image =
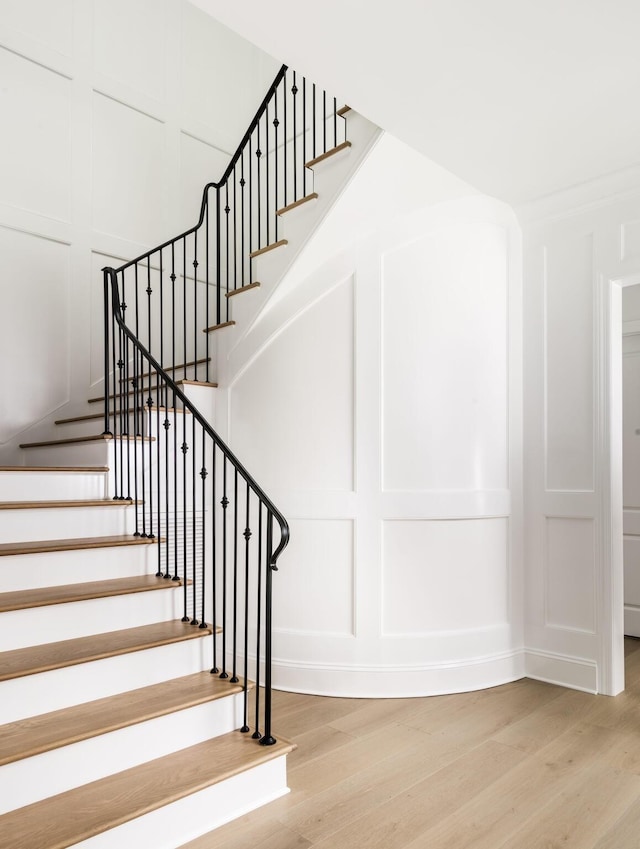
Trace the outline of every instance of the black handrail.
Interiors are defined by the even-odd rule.
[[[113,468],[116,499],[132,498],[139,504],[135,534],[158,541],[158,576],[183,583],[183,621],[204,628],[209,601],[213,633],[213,671],[237,683],[239,643],[244,641],[244,732],[249,731],[247,680],[250,636],[255,632],[256,680],[260,684],[262,655],[264,659],[263,731],[260,727],[261,693],[256,687],[254,736],[267,746],[275,742],[271,730],[272,573],[290,538],[287,520],[180,387],[175,373],[193,369],[193,379],[199,383],[199,368],[204,365],[205,383],[211,385],[209,332],[229,325],[229,297],[259,284],[253,276],[256,255],[286,242],[278,240],[280,215],[293,205],[318,197],[312,192],[306,197],[308,177],[307,149],[322,158],[329,142],[338,150],[338,117],[346,125],[333,100],[333,114],[327,113],[325,92],[318,108],[314,83],[312,103],[306,95],[307,80],[281,66],[220,179],[205,185],[196,225],[118,267],[104,269],[105,390],[104,433],[115,437]],[[221,671],[217,663],[216,629],[220,616],[222,624]]]

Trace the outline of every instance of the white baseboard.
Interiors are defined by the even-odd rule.
[[[428,696],[484,689],[517,680],[525,676],[525,661],[522,649],[488,656],[421,666],[398,665],[378,666],[323,665],[314,663],[306,664],[296,661],[275,660],[273,667],[273,685],[276,689],[311,694],[342,697],[367,698],[398,698]]]
[[[594,694],[598,692],[598,672],[596,662],[576,657],[537,650],[527,649],[525,653],[525,675],[530,678]]]

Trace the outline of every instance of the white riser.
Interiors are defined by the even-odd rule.
[[[212,638],[208,636],[202,639],[195,639],[86,663],[2,682],[2,698],[0,702],[0,724],[44,713],[146,686],[211,668]]]
[[[0,501],[35,501],[59,499],[99,499],[107,496],[107,473],[83,472],[38,472],[34,471],[16,472],[0,471]],[[30,456],[26,456],[32,465],[37,465]]]
[[[109,506],[100,507],[46,508],[0,510],[0,543],[73,538],[84,536],[93,537],[134,534],[135,526],[135,509],[132,505],[122,506]]]
[[[104,777],[237,729],[242,725],[243,717],[242,694],[236,694],[95,737],[0,767],[0,786],[4,787],[0,799],[0,814]]]
[[[41,465],[58,466],[103,466],[112,467],[112,462],[109,443],[101,441],[96,443],[81,443],[69,445],[61,445],[24,449],[27,464],[37,466]]]
[[[183,612],[183,601],[182,588],[174,585],[173,589],[162,590],[32,608],[0,613],[0,644],[4,651],[82,637],[171,620],[181,619]]]
[[[157,545],[139,545],[35,554],[13,555],[0,557],[0,584],[3,592],[76,583],[147,574],[155,574],[157,570]]]
[[[108,831],[76,844],[74,849],[129,849],[136,846],[158,849],[178,849],[185,843],[248,812],[277,799],[289,792],[286,779],[286,755],[249,770]]]

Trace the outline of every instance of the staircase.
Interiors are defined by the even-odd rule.
[[[0,849],[52,849],[144,846],[171,849],[287,792],[286,756],[294,746],[271,733],[272,575],[289,536],[285,519],[212,427],[210,410],[229,344],[211,341],[235,326],[246,329],[264,307],[285,271],[375,140],[378,131],[354,114],[355,138],[345,138],[348,108],[327,107],[327,96],[283,66],[220,182],[206,186],[198,225],[119,269],[105,269],[105,377],[103,394],[54,424],[56,432],[21,446],[26,465],[0,468],[0,646]],[[325,176],[325,192],[313,183],[313,172],[337,163]],[[283,220],[298,216],[285,240]],[[253,306],[235,306],[253,297]]]

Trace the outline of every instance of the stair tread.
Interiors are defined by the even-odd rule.
[[[180,621],[171,620],[137,627],[51,643],[42,644],[0,653],[0,681],[74,665],[190,639],[200,638],[212,633],[211,628],[202,628]]]
[[[0,849],[63,849],[240,773],[292,751],[295,746],[282,739],[270,747],[261,746],[247,734],[233,732],[204,742],[11,812],[0,817]]]
[[[211,332],[228,327],[234,326],[236,322],[231,320],[215,325],[211,326],[203,330],[206,333]]]
[[[306,163],[304,167],[311,168],[328,158],[338,153],[351,147],[351,141],[346,141],[317,156]]]
[[[0,501],[0,510],[27,509],[65,508],[88,507],[116,507],[129,506],[134,503],[132,499],[120,500],[103,498],[102,499],[56,500],[34,501]]]
[[[182,586],[182,581],[174,581],[159,577],[154,574],[111,579],[13,591],[0,594],[0,613],[4,612],[85,600],[142,592],[171,589]]]
[[[148,545],[157,542],[156,538],[138,537],[131,535],[112,535],[114,536],[91,537],[39,540],[32,540],[20,542],[0,543],[0,556],[5,556],[17,554],[23,554],[44,553],[54,551],[74,550],[133,545]],[[128,504],[132,502],[119,502]]]
[[[276,211],[276,215],[281,216],[313,200],[318,199],[318,192],[313,192],[309,194],[290,203],[284,207]]]
[[[83,415],[57,420],[53,424],[60,425],[72,424],[91,421],[99,421],[104,420],[104,412]],[[159,410],[162,412],[183,412],[182,408],[167,407],[161,406],[158,407],[154,406],[153,411]],[[140,413],[147,412],[149,408],[147,406],[135,408],[133,405],[126,413],[132,417],[136,412]],[[121,410],[109,410],[109,417],[112,418],[117,415],[121,415]],[[185,411],[189,414],[189,411]]]
[[[157,384],[151,387],[146,386],[141,389],[130,389],[126,396],[134,395],[137,392],[144,394],[150,392],[164,391],[164,386],[161,385],[160,388]],[[89,404],[101,402],[105,400],[104,396],[98,396],[86,400]],[[177,386],[190,383],[191,381],[183,379],[175,381]],[[109,395],[110,400],[116,400],[120,397],[120,393]],[[228,322],[221,325],[216,325],[213,329],[230,325],[235,324],[235,322]],[[215,382],[209,382],[207,385],[217,388],[218,384]],[[166,392],[170,393],[171,391],[168,387]],[[153,409],[156,409],[155,404]],[[162,406],[160,409],[164,409]]]
[[[281,239],[273,243],[265,246],[254,251],[250,253],[250,259],[256,258],[279,247],[288,245],[288,241],[286,239]]]
[[[109,467],[105,466],[0,466],[0,472],[47,472],[56,473],[104,473],[109,471]]]
[[[109,442],[114,439],[113,434],[97,434],[93,435],[81,436],[54,440],[46,440],[37,442],[23,443],[18,446],[23,449],[85,443],[88,442]],[[148,442],[155,441],[155,437],[147,436],[137,436],[132,434],[130,435],[120,435],[120,438],[124,438],[128,440],[135,440]]]
[[[0,727],[0,765],[18,760],[184,709],[231,695],[243,691],[243,682],[231,683],[229,679],[222,680],[217,676],[205,671],[51,712],[13,722]]]
[[[234,289],[230,289],[225,295],[227,299],[239,294],[252,290],[256,288],[260,287],[261,284],[258,280],[253,282],[245,285]]]

